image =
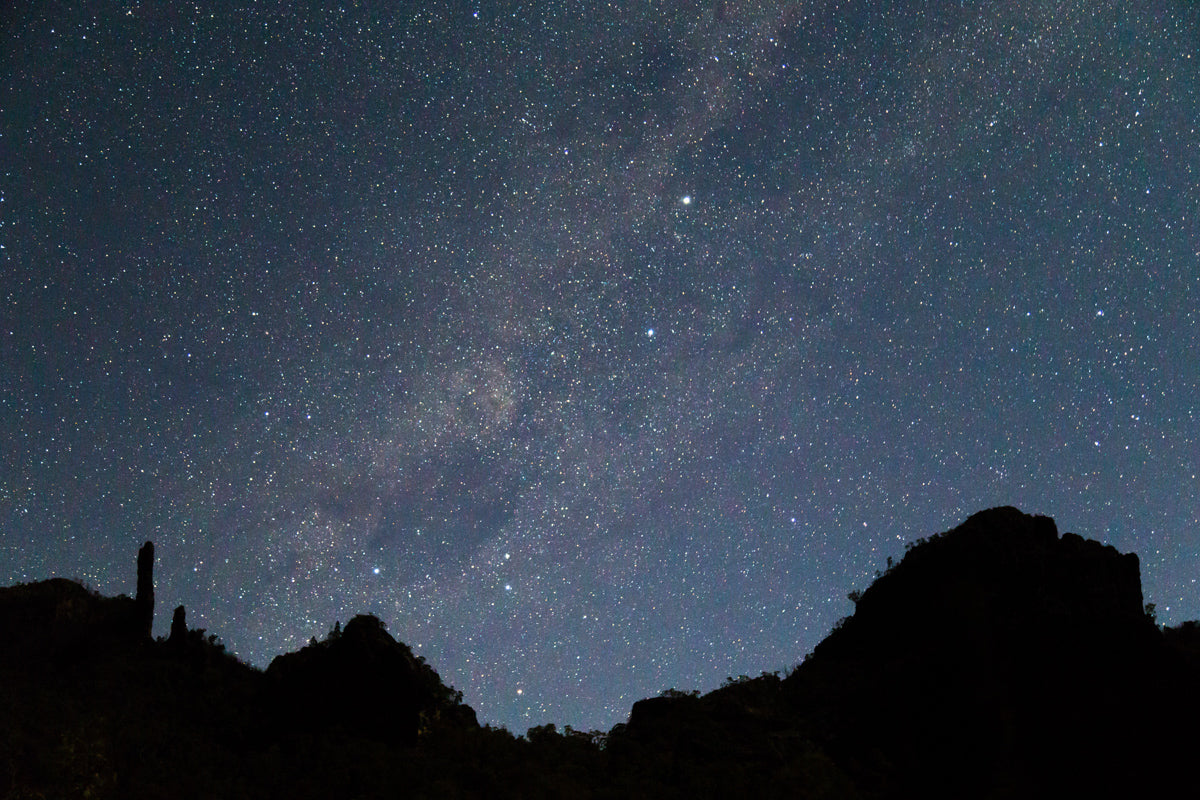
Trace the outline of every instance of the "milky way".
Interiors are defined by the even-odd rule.
[[[1200,617],[1200,317],[1200,9],[1187,2],[877,3],[667,4],[312,4],[308,7],[23,4],[0,12],[0,354],[0,582],[76,576],[105,593],[132,592],[137,544],[153,538],[159,555],[157,596],[257,666],[360,612],[376,613],[493,724],[610,728],[637,698],[795,665],[852,606],[846,598],[913,540],[949,528],[980,508],[1009,503],[1141,556],[1146,598],[1167,623]]]

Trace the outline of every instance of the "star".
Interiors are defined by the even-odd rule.
[[[1200,451],[1200,385],[1192,374],[1200,261],[1183,212],[1198,168],[1191,121],[1200,118],[1194,13],[1166,26],[1152,9],[1113,0],[963,4],[937,0],[916,16],[891,3],[851,21],[829,3],[799,15],[772,0],[714,18],[711,7],[596,5],[594,14],[483,15],[480,3],[420,14],[349,4],[339,14],[206,17],[199,40],[168,16],[148,15],[135,31],[96,4],[30,4],[28,23],[1,35],[0,60],[20,70],[0,119],[2,141],[0,391],[0,585],[55,574],[93,575],[100,591],[127,592],[129,536],[160,545],[159,597],[206,614],[237,657],[257,666],[358,612],[377,611],[398,640],[422,643],[438,671],[490,724],[607,728],[627,717],[631,702],[669,688],[708,690],[710,677],[784,669],[802,660],[849,608],[845,595],[912,540],[950,529],[973,511],[1008,502],[1145,557],[1144,593],[1180,621],[1200,615],[1200,552],[1186,546],[1198,499],[1191,454]],[[72,48],[86,34],[88,81],[70,81]],[[544,720],[513,695],[527,683],[530,696],[547,699]],[[48,97],[71,113],[46,113]]]

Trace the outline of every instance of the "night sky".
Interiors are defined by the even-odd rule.
[[[1200,618],[1200,5],[1186,2],[1000,2],[572,3],[4,3],[0,27],[0,583],[75,576],[104,594],[134,593],[137,545],[157,543],[158,633],[175,605],[258,667],[359,612],[376,613],[492,724],[611,728],[637,699],[671,688],[710,690],[729,677],[792,667],[853,607],[848,598],[912,540],[953,527],[974,511],[1009,503],[1141,557],[1145,596],[1165,623]]]

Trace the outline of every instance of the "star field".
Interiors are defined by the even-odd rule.
[[[573,3],[293,5],[17,4],[0,18],[0,583],[75,576],[105,593],[132,592],[137,545],[156,542],[160,630],[174,604],[256,666],[363,611],[377,614],[493,725],[611,728],[638,698],[795,665],[852,606],[847,598],[910,541],[950,528],[979,509],[1008,503],[1141,556],[1144,592],[1165,623],[1200,617],[1200,12],[1190,2],[838,3],[819,1],[703,5]]]

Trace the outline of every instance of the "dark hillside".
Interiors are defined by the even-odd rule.
[[[1064,792],[1141,790],[1162,771],[1163,744],[1146,731],[1162,731],[1184,708],[1195,709],[1195,694],[1168,653],[1162,636],[1143,609],[1137,557],[1067,533],[1060,538],[1052,520],[1002,508],[976,514],[955,530],[914,546],[904,559],[859,596],[855,614],[818,646],[812,656],[784,685],[790,702],[819,726],[832,754],[874,786],[900,792],[938,790],[948,796],[1032,791],[1036,787],[1059,786]]]
[[[147,613],[153,614],[152,549],[143,548],[138,599],[101,597],[68,580],[52,580],[0,590],[0,797],[290,797],[790,797],[837,798],[1119,796],[1169,796],[1190,783],[1190,761],[1200,744],[1193,722],[1199,709],[1200,629],[1194,622],[1161,632],[1143,607],[1137,557],[1071,534],[1059,536],[1054,521],[1002,507],[977,514],[956,529],[921,541],[856,598],[856,608],[794,672],[733,680],[707,695],[675,691],[634,703],[629,720],[606,734],[542,726],[521,737],[477,724],[473,710],[376,617],[358,616],[297,652],[278,657],[264,673],[227,655],[216,637],[186,627],[184,610],[176,609],[171,637],[152,642],[146,632]]]
[[[139,633],[135,617],[135,601],[125,596],[106,599],[71,580],[53,579],[36,583],[0,588],[0,663],[68,659],[72,656],[129,644],[137,640]]]
[[[976,514],[956,529],[921,541],[856,598],[856,609],[783,681],[772,675],[732,683],[704,697],[670,696],[636,703],[627,727],[614,733],[640,744],[642,758],[652,751],[681,775],[724,774],[751,764],[773,789],[839,796],[1021,797],[1059,795],[1125,796],[1173,789],[1190,781],[1187,764],[1200,740],[1196,733],[1177,734],[1200,709],[1197,693],[1200,641],[1193,623],[1161,633],[1143,608],[1137,556],[1068,533],[1060,537],[1053,520],[1002,507]]]

